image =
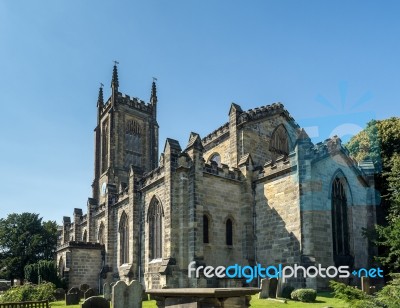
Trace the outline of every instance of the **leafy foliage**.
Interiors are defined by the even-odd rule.
[[[349,303],[351,307],[358,308],[376,308],[380,307],[384,308],[389,307],[378,298],[367,294],[361,290],[355,287],[347,285],[346,284],[334,281],[330,281],[330,286],[334,291],[334,297],[343,300],[348,303]]]
[[[4,277],[11,280],[15,278],[22,280],[24,277],[24,266],[40,261],[38,260],[46,259],[51,260],[54,256],[57,240],[57,226],[55,222],[50,221],[42,223],[42,219],[37,214],[31,213],[26,213],[18,214],[14,213],[9,215],[4,219],[0,219],[0,268]]]
[[[351,303],[357,300],[367,300],[368,296],[363,291],[352,286],[346,285],[346,284],[334,281],[330,281],[330,287],[333,289],[334,297],[345,301],[346,302]]]
[[[391,159],[391,170],[386,175],[390,204],[389,213],[387,217],[388,225],[386,226],[377,226],[376,229],[377,236],[375,243],[379,246],[385,248],[385,253],[378,257],[376,259],[392,271],[398,271],[400,268],[400,154],[395,153]]]
[[[54,261],[42,260],[39,262],[25,266],[24,270],[25,272],[25,280],[32,283],[37,284],[43,281],[52,282],[58,287],[65,287],[64,282],[59,278],[56,265]],[[40,275],[40,281],[38,280]]]
[[[303,302],[314,302],[316,298],[317,294],[317,292],[313,289],[297,289],[291,293],[291,297],[294,301],[295,300]]]
[[[384,120],[371,120],[365,129],[353,137],[351,139],[346,145],[352,155],[359,161],[366,159],[371,159],[377,167],[381,166],[385,167],[395,153],[400,153],[400,118],[396,117],[392,117]]]
[[[376,242],[379,246],[387,247],[385,254],[376,258],[380,262],[384,265],[388,267],[392,271],[397,271],[400,267],[400,217],[393,217],[390,222],[389,226],[376,226],[376,230],[378,235]]]
[[[379,301],[385,304],[389,308],[391,308],[400,307],[400,274],[391,274],[391,275],[393,279],[384,287],[383,287],[381,291],[379,291],[377,297]]]
[[[55,299],[53,293],[55,290],[55,285],[51,283],[43,283],[39,285],[30,284],[26,284],[21,286],[15,286],[9,289],[8,291],[4,292],[0,298],[0,302],[11,302],[32,301],[36,301],[45,300],[54,301]]]
[[[388,119],[377,121],[373,120],[368,123],[366,128],[351,139],[347,145],[346,145],[352,155],[358,160],[362,160],[367,158],[372,160],[380,173],[375,175],[375,187],[380,191],[382,198],[382,203],[377,212],[378,226],[373,230],[365,230],[365,235],[379,246],[379,252],[380,256],[375,259],[382,263],[388,269],[392,271],[398,271],[400,268],[400,263],[399,259],[400,255],[400,118],[393,117]]]

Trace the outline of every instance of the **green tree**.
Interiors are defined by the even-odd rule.
[[[388,189],[388,197],[390,204],[389,212],[387,218],[388,225],[384,226],[376,226],[377,236],[376,243],[385,249],[383,254],[376,259],[386,266],[392,271],[398,271],[400,268],[400,154],[395,153],[390,161],[391,167],[391,171],[386,173],[386,177]]]
[[[395,153],[400,153],[400,118],[396,117],[392,117],[384,120],[372,120],[367,123],[367,127],[356,135],[352,137],[346,145],[352,155],[359,161],[366,159],[371,159],[377,167],[382,167],[387,170],[390,169],[390,160]]]
[[[382,198],[381,206],[378,209],[378,225],[373,232],[365,232],[379,247],[379,257],[375,258],[379,261],[391,271],[396,271],[400,270],[400,168],[400,118],[396,117],[377,121],[373,120],[368,123],[366,128],[351,139],[347,145],[346,145],[352,155],[358,160],[369,159],[373,160],[378,172],[375,176],[375,188],[380,191]]]
[[[35,263],[42,259],[53,259],[56,246],[57,236],[56,222],[48,222],[42,223],[42,218],[39,218],[38,214],[28,213],[17,214],[13,213],[8,215],[6,219],[0,219],[0,268],[5,276],[10,280],[17,279],[23,280],[24,276],[24,267],[29,264]]]

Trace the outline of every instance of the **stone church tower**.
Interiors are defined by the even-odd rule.
[[[357,162],[353,160],[337,135],[314,145],[281,103],[276,103],[244,111],[239,105],[231,103],[227,122],[203,138],[196,133],[190,133],[186,147],[182,148],[178,141],[169,138],[165,141],[163,152],[159,156],[156,85],[153,81],[149,103],[119,92],[118,72],[116,64],[113,69],[110,97],[105,102],[101,86],[97,103],[97,124],[95,130],[95,164],[92,196],[88,198],[86,215],[80,208],[75,208],[73,218],[64,217],[60,233],[57,259],[60,275],[66,279],[70,287],[85,283],[100,289],[105,282],[137,279],[148,289],[167,287],[213,287],[240,286],[244,284],[244,279],[211,278],[203,276],[198,279],[188,276],[188,265],[192,262],[197,266],[264,265],[286,265],[317,266],[346,265],[355,269],[369,266],[373,251],[368,240],[362,236],[362,229],[374,226],[376,198],[373,179],[374,167],[370,162]],[[304,279],[300,277],[285,282],[295,287],[325,288],[330,280],[322,277]]]

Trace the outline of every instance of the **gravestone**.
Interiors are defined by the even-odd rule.
[[[90,287],[88,284],[81,284],[79,288],[82,292],[83,290],[83,293],[87,291]]]
[[[269,279],[265,278],[263,279],[261,279],[261,284],[260,289],[261,287],[261,292],[259,294],[259,299],[268,298],[269,296]]]
[[[111,284],[108,283],[104,283],[103,288],[104,298],[109,301],[111,301]]]
[[[118,281],[112,288],[112,304],[113,308],[142,308],[142,293],[143,289],[141,284],[138,281],[134,280],[128,285],[123,281]]]
[[[104,298],[100,296],[92,296],[84,301],[84,303],[82,303],[81,308],[110,308],[110,303]],[[86,292],[88,292],[87,290]]]
[[[68,294],[79,294],[80,292],[79,288],[75,287],[72,287],[68,292]]]
[[[70,293],[65,295],[66,306],[71,305],[75,305],[79,304],[80,298],[79,293]]]
[[[61,288],[57,288],[54,292],[53,294],[57,301],[58,300],[63,300],[65,297],[65,290]]]
[[[372,287],[371,284],[371,279],[368,277],[361,277],[361,287],[364,292],[369,295],[373,294],[375,290],[375,287]]]
[[[269,297],[272,298],[276,298],[278,283],[278,279],[276,278],[270,278],[269,281]]]
[[[84,298],[85,300],[89,298],[89,297],[96,296],[98,295],[96,290],[92,288],[89,288],[84,294]]]
[[[276,296],[277,298],[282,297],[282,292],[285,285],[285,281],[284,278],[279,278],[281,279],[278,279],[276,292]]]
[[[84,298],[84,294],[90,287],[89,285],[84,283],[85,284],[81,284],[79,288],[80,292],[80,294],[79,292],[81,298]]]

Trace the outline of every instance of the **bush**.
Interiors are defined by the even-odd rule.
[[[314,302],[316,298],[317,294],[317,292],[313,289],[297,289],[291,293],[291,297],[294,301],[295,300],[303,302]]]
[[[400,275],[398,274],[391,274],[392,280],[377,293],[377,297],[379,301],[386,304],[388,308],[400,307]]]
[[[346,285],[346,284],[334,281],[330,281],[330,287],[333,289],[334,297],[343,300],[348,303],[359,300],[367,300],[368,296],[361,290],[351,286]]]
[[[295,288],[291,286],[285,286],[282,291],[282,297],[285,298],[289,299],[291,298],[291,294]]]
[[[26,284],[21,286],[15,286],[4,292],[0,298],[0,302],[13,302],[34,301],[47,300],[51,301],[55,300],[53,293],[55,289],[55,285],[52,283],[43,283],[39,285],[30,284]]]
[[[380,307],[383,308],[387,308],[388,306],[377,300],[371,296],[369,299],[363,300],[357,300],[353,301],[351,307],[354,308],[376,308]],[[398,307],[397,305],[396,307]]]

